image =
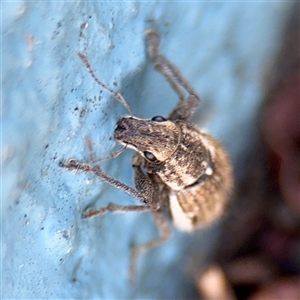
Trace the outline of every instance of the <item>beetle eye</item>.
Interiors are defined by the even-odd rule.
[[[150,152],[146,151],[144,151],[144,154],[145,158],[151,161],[156,161],[156,157]]]
[[[166,119],[164,117],[160,116],[155,116],[151,119],[152,121],[161,122],[166,121]]]

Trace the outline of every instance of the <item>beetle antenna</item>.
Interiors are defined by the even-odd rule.
[[[109,88],[108,86],[101,82],[95,74],[91,67],[91,66],[86,56],[80,52],[78,52],[78,55],[86,67],[88,71],[97,84],[98,84],[103,88],[105,89],[113,95],[117,101],[119,101],[127,110],[130,114],[131,116],[133,115],[131,110],[129,106],[121,94]]]

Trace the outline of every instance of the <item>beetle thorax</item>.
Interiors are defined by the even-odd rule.
[[[181,134],[181,140],[176,150],[171,157],[156,169],[153,170],[162,180],[167,186],[174,190],[179,190],[194,184],[197,182],[208,179],[213,173],[213,165],[211,149],[200,131],[193,126],[184,121],[176,121],[176,122],[180,128]]]

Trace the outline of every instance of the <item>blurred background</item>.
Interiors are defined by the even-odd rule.
[[[257,120],[258,135],[248,159],[244,176],[239,181],[237,188],[237,199],[236,204],[232,210],[233,215],[229,216],[219,244],[218,259],[234,292],[233,299],[300,299],[300,240],[299,222],[300,210],[300,97],[299,40],[300,36],[299,5],[296,4],[285,27],[285,32],[276,61],[272,68],[272,73],[266,77],[266,95]]]
[[[299,2],[231,2],[225,3],[197,2],[88,2],[84,1],[52,2],[2,1],[1,6],[2,25],[1,64],[2,98],[1,121],[2,126],[1,189],[1,299],[37,298],[126,299],[299,299],[300,243],[299,239],[300,189],[299,12]],[[169,114],[178,99],[165,80],[153,69],[145,50],[144,31],[154,25],[161,36],[161,52],[179,68],[201,97],[201,103],[192,120],[197,127],[204,128],[221,141],[231,156],[235,174],[235,189],[230,205],[223,218],[208,228],[186,235],[172,228],[173,234],[169,240],[139,257],[136,281],[130,285],[127,275],[131,245],[149,240],[159,234],[149,214],[109,214],[90,220],[82,219],[81,214],[87,206],[102,206],[110,202],[122,204],[137,204],[136,200],[96,180],[91,174],[71,173],[59,167],[59,161],[73,157],[87,162],[88,154],[84,140],[87,135],[91,139],[97,156],[104,157],[116,149],[112,135],[116,121],[127,111],[95,83],[76,54],[79,50],[87,56],[98,77],[110,87],[122,93],[136,116],[143,118]],[[127,150],[116,159],[100,163],[108,174],[132,186],[131,151]]]

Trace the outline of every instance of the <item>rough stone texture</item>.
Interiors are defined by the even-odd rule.
[[[142,256],[139,261],[139,270],[135,285],[129,285],[126,278],[129,258],[130,244],[145,241],[157,234],[150,216],[136,214],[108,215],[90,220],[81,220],[81,213],[87,205],[104,205],[111,200],[120,203],[137,203],[133,199],[98,181],[90,174],[73,174],[62,169],[57,165],[61,159],[73,157],[83,160],[88,159],[83,137],[88,136],[93,140],[98,157],[110,154],[115,144],[111,137],[117,118],[126,112],[124,108],[94,82],[77,56],[79,50],[86,54],[98,76],[111,87],[123,93],[135,114],[143,118],[167,114],[177,102],[176,96],[162,77],[154,71],[146,55],[143,33],[152,19],[162,37],[161,51],[178,66],[197,90],[202,100],[201,106],[194,119],[197,124],[201,123],[224,142],[234,160],[237,175],[242,172],[243,157],[250,150],[256,125],[256,117],[263,99],[265,79],[278,51],[284,26],[292,5],[286,2],[184,3],[145,2],[103,3],[79,1],[73,2],[6,2],[1,3],[2,17],[2,251],[2,294],[1,298],[24,298],[179,299],[196,298],[191,282],[193,273],[212,255],[214,242],[218,236],[218,225],[189,236],[174,231],[173,237],[163,245]],[[105,170],[111,175],[131,184],[130,150],[116,159],[103,163]]]

